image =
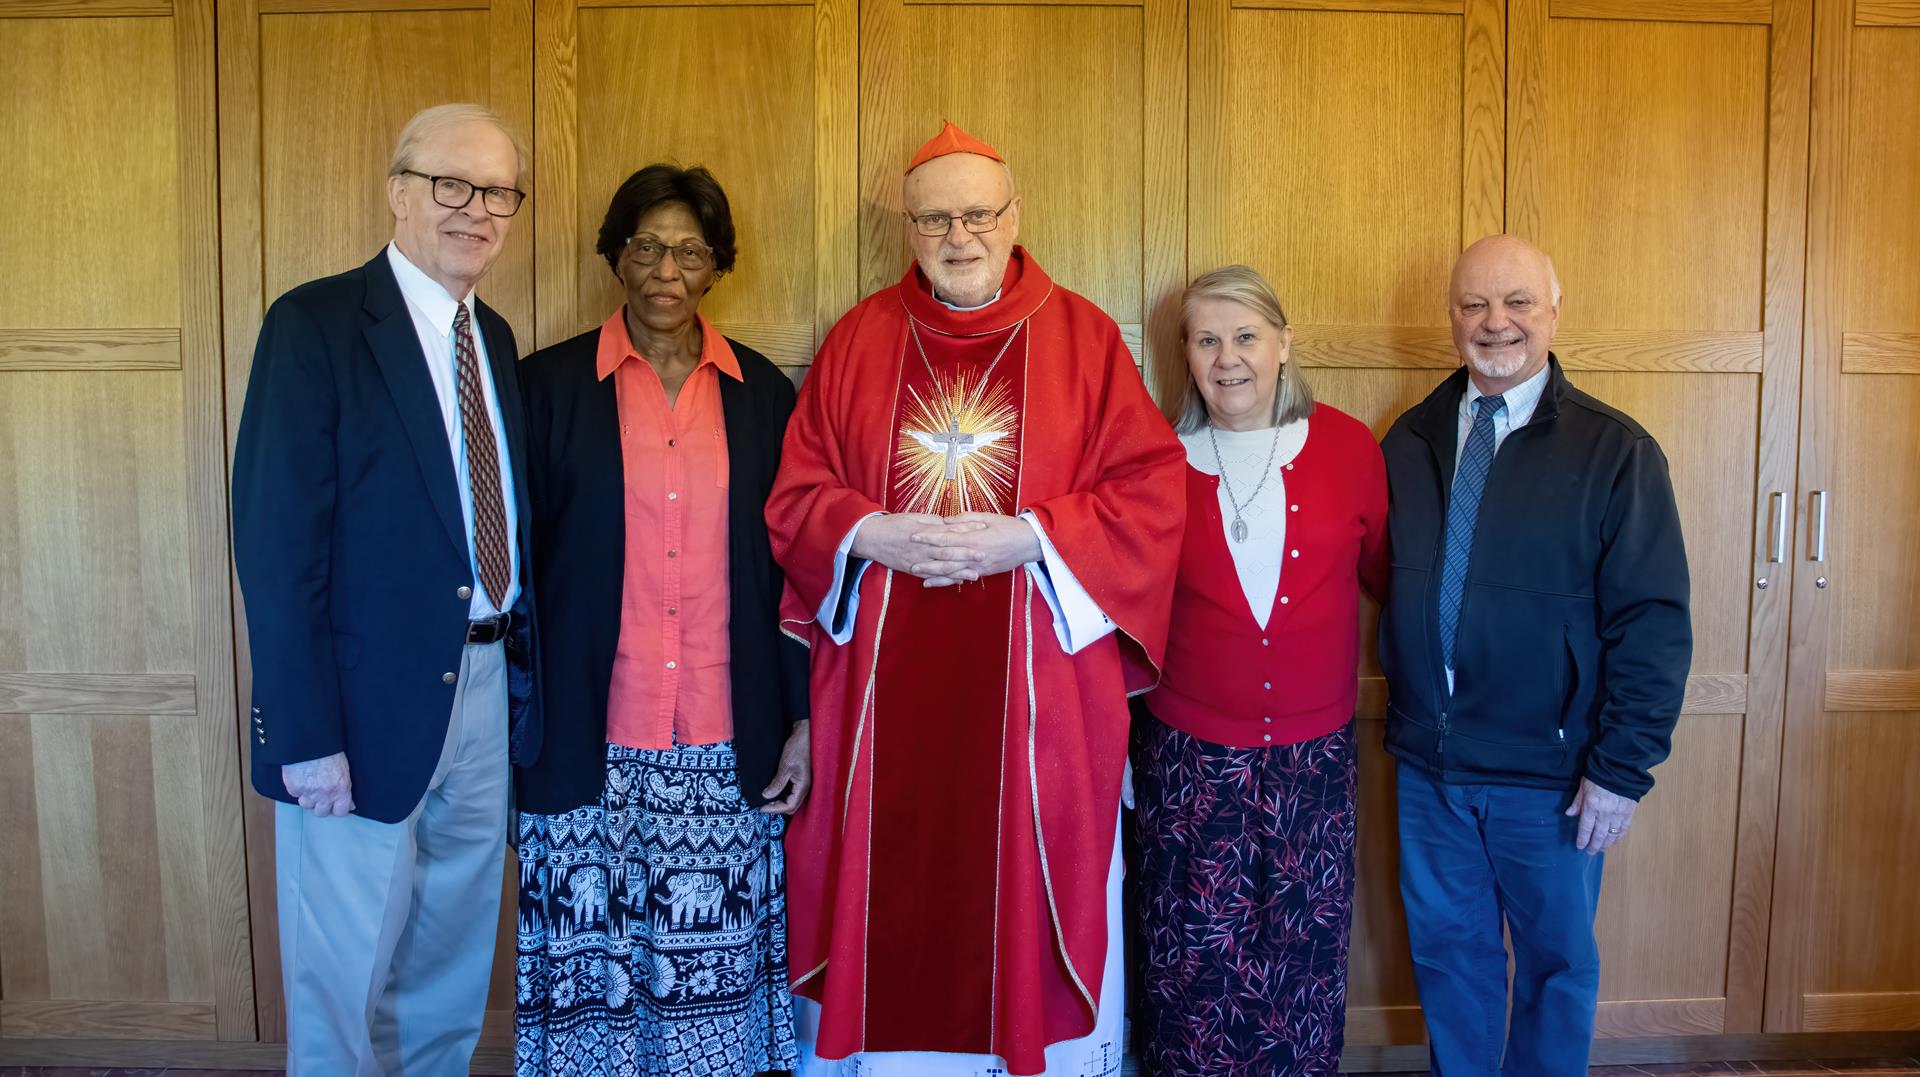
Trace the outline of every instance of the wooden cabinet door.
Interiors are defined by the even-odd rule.
[[[1821,0],[1816,26],[1807,297],[1807,348],[1801,414],[1799,518],[1793,532],[1793,616],[1772,950],[1767,993],[1767,1031],[1831,1032],[1920,1028],[1920,798],[1913,795],[1920,762],[1920,179],[1920,5],[1883,0]]]
[[[1045,0],[863,0],[860,6],[859,131],[859,292],[864,295],[897,282],[911,260],[901,204],[902,171],[917,147],[948,119],[995,146],[1011,165],[1023,203],[1020,241],[1059,285],[1087,297],[1116,320],[1139,359],[1149,310],[1183,286],[1184,6],[1177,0],[1124,0],[1074,6]]]
[[[1227,263],[1246,262],[1269,276],[1295,329],[1294,351],[1317,398],[1362,419],[1378,435],[1458,364],[1447,327],[1445,294],[1452,261],[1465,244],[1503,227],[1506,26],[1500,0],[1342,0],[1195,0],[1190,31],[1190,271],[1195,275]],[[1358,864],[1349,985],[1348,1038],[1355,1045],[1420,1042],[1424,1038],[1399,902],[1393,764],[1384,750],[1385,687],[1373,655],[1374,616],[1362,619],[1365,643],[1357,731],[1360,748]]]
[[[420,108],[448,102],[482,103],[500,113],[522,138],[531,138],[532,0],[223,0],[219,7],[220,61],[221,265],[227,354],[226,407],[236,433],[261,318],[270,302],[298,284],[360,266],[393,237],[385,174],[400,127]],[[283,1040],[285,1018],[278,957],[272,802],[249,792],[246,798],[248,869],[261,1039]],[[476,292],[509,321],[524,355],[532,340],[532,253],[540,203],[537,196],[519,210],[500,257]],[[237,595],[231,611],[240,646],[240,700],[251,697],[242,598]],[[503,907],[501,940],[510,974],[514,904]],[[511,974],[503,997],[496,981],[495,1007],[511,1009]],[[245,722],[239,722],[241,765],[247,765]]]
[[[538,0],[535,62],[540,202],[538,343],[547,346],[600,324],[625,301],[623,293],[594,244],[610,198],[630,173],[655,162],[707,167],[728,194],[740,251],[735,268],[714,287],[700,308],[722,331],[769,356],[799,380],[827,330],[855,301],[856,5],[850,0],[806,0],[749,6],[726,0]]]
[[[1532,238],[1555,257],[1567,294],[1557,346],[1574,383],[1636,418],[1658,439],[1669,459],[1689,552],[1695,646],[1684,714],[1630,839],[1608,859],[1598,926],[1603,956],[1600,1035],[1758,1033],[1767,958],[1788,588],[1774,540],[1791,497],[1800,344],[1811,6],[1801,0],[1510,0],[1507,230]]]
[[[212,0],[32,0],[0,5],[0,138],[13,164],[0,243],[0,547],[0,967],[0,1037],[251,1040],[254,1028],[230,626],[221,366]]]

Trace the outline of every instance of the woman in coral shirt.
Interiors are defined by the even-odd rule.
[[[1133,756],[1139,847],[1136,905],[1146,949],[1144,1014],[1147,1071],[1160,1077],[1207,1077],[1219,1074],[1319,1075],[1335,1073],[1342,1048],[1355,834],[1355,752],[1352,719],[1357,690],[1360,590],[1379,594],[1386,578],[1386,486],[1381,451],[1363,423],[1315,402],[1291,355],[1291,332],[1273,287],[1250,267],[1235,265],[1210,272],[1193,282],[1183,302],[1184,365],[1162,370],[1162,400],[1188,451],[1188,515],[1162,682],[1137,708]]]
[[[517,1069],[522,1076],[741,1077],[792,1066],[797,1058],[787,971],[782,817],[798,807],[809,785],[806,650],[777,629],[783,576],[772,558],[763,516],[795,390],[768,358],[722,335],[697,308],[735,261],[735,234],[725,193],[705,169],[652,165],[632,175],[613,196],[596,244],[625,293],[625,303],[598,328],[528,356],[520,375],[528,417],[535,604],[545,736],[541,757],[516,773],[521,890],[518,932]]]

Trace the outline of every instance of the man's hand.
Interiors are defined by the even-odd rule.
[[[282,766],[282,781],[289,794],[296,798],[300,807],[320,817],[343,817],[349,815],[354,805],[351,796],[351,782],[347,758],[343,752],[322,758]]]
[[[927,560],[933,546],[921,538],[944,526],[944,521],[940,517],[928,514],[898,513],[868,518],[859,525],[850,553],[854,556],[875,562],[895,571],[914,573],[913,565]]]
[[[780,797],[763,805],[759,810],[771,814],[792,815],[804,802],[811,785],[810,748],[810,723],[804,719],[794,725],[785,743],[778,766],[771,782],[761,793],[768,798]],[[785,796],[778,796],[784,788]]]
[[[999,574],[1040,558],[1042,553],[1037,535],[1030,525],[1016,517],[989,513],[964,513],[946,518],[944,525],[924,535],[930,547],[929,555],[909,570],[924,579],[929,587],[946,586]]]
[[[1606,851],[1623,838],[1629,828],[1637,805],[1636,801],[1605,790],[1586,778],[1582,778],[1579,789],[1565,814],[1580,817],[1580,823],[1575,847],[1592,855]]]

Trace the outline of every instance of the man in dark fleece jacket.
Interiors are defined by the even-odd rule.
[[[1381,444],[1388,468],[1393,581],[1380,626],[1380,659],[1390,687],[1387,747],[1397,760],[1402,887],[1416,976],[1437,1075],[1585,1075],[1597,1001],[1600,963],[1592,929],[1605,851],[1622,838],[1669,744],[1682,703],[1692,646],[1685,551],[1666,460],[1653,438],[1629,417],[1573,387],[1549,349],[1560,313],[1560,286],[1547,256],[1518,238],[1491,235],[1465,250],[1453,269],[1449,301],[1452,335],[1464,366],[1397,420]],[[1514,976],[1509,1020],[1503,923],[1512,940]]]

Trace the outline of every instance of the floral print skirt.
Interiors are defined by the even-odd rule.
[[[797,1057],[787,970],[782,818],[752,809],[739,791],[731,742],[664,751],[608,745],[606,786],[599,803],[556,815],[518,814],[520,880],[516,985],[516,1068],[518,1077],[741,1077],[794,1066]]]
[[[1356,764],[1352,723],[1308,742],[1242,750],[1204,742],[1137,711],[1133,747],[1138,864],[1134,906],[1143,946],[1140,1040],[1145,1073],[1158,1077],[1312,1077],[1336,1074],[1344,1039],[1346,981],[1354,876]]]

